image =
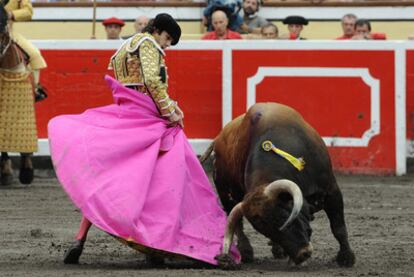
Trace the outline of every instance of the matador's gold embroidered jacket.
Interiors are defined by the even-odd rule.
[[[168,117],[174,113],[175,109],[175,102],[169,98],[168,91],[167,76],[164,57],[164,52],[152,36],[147,33],[141,33],[135,35],[126,41],[112,57],[110,63],[109,68],[114,70],[114,73],[117,80],[126,86],[137,86],[141,89],[150,93],[162,116]]]
[[[6,10],[12,12],[14,21],[28,21],[32,19],[33,11],[32,5],[30,1],[31,0],[10,0],[6,6],[5,7]]]

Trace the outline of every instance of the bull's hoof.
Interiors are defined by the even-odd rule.
[[[222,254],[217,256],[214,258],[218,261],[218,265],[220,269],[227,270],[238,270],[241,268],[240,265],[235,262],[229,255],[225,254]]]
[[[238,248],[241,255],[241,261],[244,263],[252,263],[254,260],[254,253],[253,249],[250,244],[246,246],[240,247],[239,245]]]
[[[146,254],[145,256],[145,260],[148,266],[149,265],[151,267],[158,268],[163,267],[165,264],[164,258],[157,256]]]
[[[79,259],[83,251],[84,245],[84,241],[79,240],[75,240],[77,241],[74,241],[66,252],[64,256],[64,258],[63,262],[66,264],[77,264],[79,263]]]
[[[346,251],[342,251],[340,250],[337,255],[336,260],[338,265],[342,267],[352,267],[355,263],[356,259],[354,253],[350,250]]]
[[[272,249],[271,250],[274,258],[277,259],[284,259],[288,257],[284,250],[283,249],[279,244],[273,243],[272,244]]]

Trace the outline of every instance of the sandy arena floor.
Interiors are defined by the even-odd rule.
[[[0,187],[0,276],[166,276],[307,276],[414,276],[414,175],[399,177],[338,176],[338,180],[345,198],[346,216],[351,243],[357,258],[357,264],[351,269],[339,268],[333,260],[339,247],[331,233],[324,212],[318,213],[312,225],[314,230],[312,239],[315,250],[313,256],[303,267],[289,267],[286,260],[274,260],[266,239],[254,231],[249,224],[245,224],[254,248],[256,257],[254,263],[243,265],[241,270],[236,272],[215,269],[197,268],[190,262],[168,261],[166,267],[161,269],[150,268],[144,264],[144,256],[121,244],[105,233],[95,228],[90,233],[80,265],[73,266],[63,265],[62,256],[77,230],[80,217],[78,210],[72,205],[54,177],[37,176],[34,183],[27,187],[15,183],[10,187]]]

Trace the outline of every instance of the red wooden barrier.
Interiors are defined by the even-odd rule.
[[[167,62],[169,77],[170,95],[179,102],[185,113],[186,134],[195,142],[201,142],[203,148],[209,142],[199,139],[213,139],[218,133],[224,123],[245,112],[248,107],[256,102],[273,101],[286,104],[298,110],[310,124],[316,128],[329,147],[335,169],[345,172],[389,174],[405,174],[405,137],[414,138],[414,101],[407,101],[408,113],[405,117],[404,85],[406,73],[407,100],[414,99],[414,51],[407,51],[406,69],[403,63],[405,51],[400,44],[352,42],[346,44],[339,42],[280,42],[276,45],[266,42],[255,41],[254,46],[249,42],[183,42],[178,48],[167,51]],[[111,94],[103,80],[104,74],[112,73],[106,69],[110,58],[117,46],[113,42],[99,41],[68,44],[63,42],[38,42],[49,67],[41,73],[42,81],[51,93],[48,100],[36,104],[40,138],[47,138],[46,126],[49,119],[59,114],[79,113],[88,108],[112,103]],[[409,127],[405,133],[405,120]]]

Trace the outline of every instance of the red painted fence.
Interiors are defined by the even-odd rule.
[[[278,42],[255,41],[254,46],[251,42],[190,42],[186,41],[174,49],[167,51],[170,95],[179,102],[185,113],[186,133],[198,147],[197,153],[207,146],[208,140],[215,137],[225,123],[245,111],[254,102],[272,101],[286,104],[298,110],[310,124],[316,128],[328,145],[335,169],[344,172],[386,174],[405,174],[406,138],[414,141],[414,50],[407,50],[414,44],[394,42]],[[111,94],[103,79],[104,74],[112,74],[107,70],[108,60],[120,43],[105,41],[89,41],[65,42],[37,41],[48,64],[48,68],[42,71],[41,80],[49,90],[49,98],[37,104],[37,118],[40,138],[47,138],[47,121],[58,114],[79,113],[88,108],[112,103]],[[41,153],[47,154],[47,141],[41,139]]]

